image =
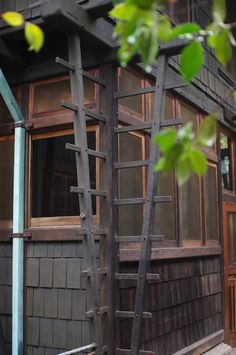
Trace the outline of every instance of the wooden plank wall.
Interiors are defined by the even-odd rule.
[[[220,257],[213,257],[163,261],[160,262],[156,261],[152,263],[152,271],[160,273],[160,282],[154,282],[150,283],[146,292],[146,305],[145,310],[153,312],[153,316],[152,320],[144,320],[143,339],[142,343],[146,350],[154,350],[157,355],[169,355],[221,329],[222,329],[222,295],[220,275]],[[121,291],[121,309],[132,310],[134,302],[135,290],[134,282],[128,284],[123,283]],[[131,321],[124,318],[121,322],[121,346],[128,349],[130,347],[131,331]],[[123,265],[123,271],[128,272],[135,272],[136,266],[134,263],[127,263]]]
[[[37,0],[2,0],[0,3],[0,12],[7,11],[21,11],[34,4],[38,2]]]
[[[11,288],[12,282],[12,243],[1,243],[0,246],[0,320],[2,323],[4,333],[4,337],[6,342],[8,353],[9,355],[11,352],[11,340],[12,308],[12,286]]]
[[[27,350],[24,352],[28,355],[52,355],[67,350],[76,348],[89,343],[88,324],[85,317],[86,307],[86,296],[85,281],[81,276],[81,272],[83,265],[83,249],[82,242],[30,242],[26,244],[26,261],[25,266],[26,272],[25,289],[26,339],[25,339]]]

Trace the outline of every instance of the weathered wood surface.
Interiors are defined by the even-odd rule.
[[[144,324],[142,334],[142,343],[145,350],[154,350],[157,355],[169,355],[198,341],[222,329],[223,328],[222,317],[222,304],[221,302],[222,292],[220,276],[220,258],[216,256],[211,257],[202,257],[191,259],[173,260],[156,262],[152,262],[152,272],[160,273],[160,282],[150,281],[146,295],[145,311],[153,312],[152,320],[144,320]],[[135,281],[129,281],[125,280],[121,285],[121,308],[132,311],[135,295]],[[121,344],[122,348],[130,349],[130,344],[132,320],[124,318],[121,322]],[[123,272],[131,272],[136,273],[137,264],[123,264]]]

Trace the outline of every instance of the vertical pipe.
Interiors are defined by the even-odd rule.
[[[13,238],[13,267],[12,274],[13,272],[12,283],[12,355],[23,355],[23,286],[24,278],[23,280],[24,258],[24,242],[23,238],[15,237],[17,238]],[[24,168],[25,146],[25,128],[19,127],[15,127],[15,134],[14,157],[14,177],[13,200],[13,234],[23,233],[24,227]]]

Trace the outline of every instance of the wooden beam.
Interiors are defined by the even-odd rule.
[[[185,355],[200,354],[204,353],[215,346],[221,343],[224,339],[224,330],[220,330],[216,332],[192,344],[173,354],[174,355]]]
[[[22,62],[21,55],[8,45],[4,40],[0,38],[0,58],[4,60],[8,61],[12,64],[14,64],[18,65],[22,64]]]
[[[106,15],[108,11],[112,10],[113,4],[111,0],[90,0],[89,3],[84,6],[84,7],[87,11],[90,14],[95,18],[101,17]]]
[[[84,45],[88,47],[99,47],[112,48],[116,46],[116,42],[112,39],[113,24],[102,18],[97,19],[93,19],[82,6],[78,5],[72,0],[66,0],[68,1],[60,0],[57,1],[51,0],[41,5],[41,16],[47,24],[47,21],[54,25],[55,29],[60,29],[60,27],[62,31],[74,29],[79,31],[82,40]],[[59,22],[62,26],[58,26]]]

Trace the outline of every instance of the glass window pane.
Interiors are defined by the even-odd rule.
[[[180,101],[180,116],[183,122],[183,124],[185,124],[189,122],[192,122],[193,124],[193,131],[196,132],[197,132],[198,128],[198,114],[196,110],[195,110],[190,106],[184,102],[182,101]]]
[[[158,180],[158,191],[157,196],[172,196],[172,202],[169,203],[155,204],[155,213],[153,231],[153,235],[164,235],[165,240],[176,240],[175,231],[175,179],[174,174],[168,174],[160,173]]]
[[[13,121],[13,120],[9,111],[1,95],[0,96],[0,124],[9,123]]]
[[[142,87],[142,77],[141,73],[133,71],[128,70],[123,68],[120,68],[119,85],[119,92],[127,92],[132,91],[138,89]],[[128,111],[128,113],[132,114],[136,113],[140,116],[141,114],[143,117],[143,95],[137,95],[135,96],[119,99],[119,104],[125,107]]]
[[[1,194],[0,203],[0,225],[4,225],[4,222],[12,220],[13,204],[13,171],[14,149],[14,141],[11,139],[9,140],[0,141],[0,196]]]
[[[228,237],[229,244],[228,242],[229,252],[229,264],[233,266],[235,266],[236,264],[236,237],[235,239],[236,233],[236,213],[229,213],[228,211],[227,218]]]
[[[140,167],[135,167],[137,168],[120,169],[119,174],[119,179],[118,194],[119,198],[128,198],[143,197],[143,184],[144,168]],[[134,205],[132,206],[121,206],[119,209],[119,235],[140,235],[142,227],[143,209],[143,205]],[[138,136],[132,134],[126,133],[122,133],[119,137],[119,162],[141,160],[143,155],[142,150],[142,138]]]
[[[179,23],[187,22],[189,19],[189,15],[188,17],[189,12],[188,11],[189,9],[188,0],[178,0],[173,6],[173,11],[174,19]]]
[[[222,187],[228,190],[232,190],[232,177],[231,173],[232,169],[231,161],[230,142],[230,141],[229,137],[222,133],[220,133],[220,144],[221,164],[221,169],[222,183]]]
[[[192,176],[187,183],[183,185],[182,190],[182,203],[181,207],[182,209],[182,240],[201,240],[201,231],[200,202],[200,179],[196,176]]]
[[[73,135],[66,135],[62,136],[58,136],[33,140],[32,147],[32,217],[74,216],[79,215],[79,204],[77,194],[70,193],[70,186],[77,186],[75,158],[74,152],[65,149],[65,143],[74,143]],[[91,188],[96,188],[96,174],[95,157],[91,157],[90,162]],[[88,132],[88,148],[95,149],[95,132]],[[96,209],[95,198],[93,201],[93,212],[96,213]]]
[[[52,82],[36,84],[34,87],[34,94],[33,113],[38,114],[44,112],[49,112],[57,110],[63,110],[60,104],[61,100],[63,99],[68,102],[71,102],[71,98],[70,79],[63,79]],[[88,103],[93,103],[94,105],[95,99],[95,85],[92,81],[85,78],[84,81],[84,95],[85,99],[84,100],[85,104]]]
[[[210,166],[208,166],[208,168],[207,172],[205,176],[206,201],[205,206],[206,212],[205,210],[206,216],[206,239],[209,240],[218,240],[219,234],[218,236],[219,231],[218,214],[218,199],[217,176],[217,171],[216,167]]]

